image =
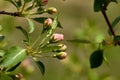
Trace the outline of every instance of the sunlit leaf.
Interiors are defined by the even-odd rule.
[[[86,44],[92,43],[88,40],[82,39],[75,39],[71,40],[66,40],[73,43],[88,43]]]
[[[6,52],[6,51],[0,49],[0,56],[4,56]]]
[[[36,61],[36,63],[40,70],[42,74],[43,76],[45,72],[45,67],[43,63],[40,61]]]
[[[102,63],[104,58],[103,57],[103,50],[97,50],[93,52],[90,57],[90,64],[91,68],[95,68],[99,67]]]
[[[0,63],[0,67],[5,69],[6,71],[10,69],[25,59],[27,55],[26,52],[26,50],[17,46],[13,46],[15,47],[11,47],[5,54],[5,55]]]
[[[39,23],[42,23],[43,25],[44,21],[49,17],[41,17],[37,18],[31,18],[34,20]],[[60,22],[58,21],[57,27],[58,26],[59,28],[63,28]],[[52,20],[54,19],[52,18],[51,18]]]
[[[29,34],[25,29],[20,26],[16,27],[18,29],[22,32],[26,39],[27,40],[22,40],[27,44],[31,43],[30,42],[30,38]]]
[[[31,33],[34,31],[34,23],[30,20],[32,19],[26,18],[29,24],[30,31],[28,32]]]

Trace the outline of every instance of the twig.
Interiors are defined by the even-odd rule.
[[[114,37],[116,36],[111,24],[110,23],[110,22],[107,16],[105,11],[107,11],[103,8],[105,7],[102,7],[101,10],[104,17],[109,28],[111,32]]]
[[[10,15],[11,16],[15,16],[16,18],[16,16],[20,17],[20,14],[17,12],[12,12],[0,11],[0,14]]]

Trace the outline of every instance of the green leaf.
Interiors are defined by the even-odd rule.
[[[100,11],[102,6],[105,6],[107,9],[108,4],[112,2],[118,3],[117,2],[117,0],[94,0],[94,10],[95,12],[99,12]]]
[[[48,18],[46,17],[41,17],[37,18],[31,18],[34,20],[39,23],[44,23],[44,21]]]
[[[0,80],[13,80],[11,77],[6,74],[2,72],[0,74]]]
[[[91,68],[95,68],[99,67],[102,63],[104,58],[103,57],[103,50],[97,50],[95,51],[94,51],[90,57],[90,64]]]
[[[27,40],[23,40],[28,46],[30,43],[30,38],[29,34],[25,29],[20,26],[19,26],[15,28],[19,29],[21,32],[22,32],[26,39]]]
[[[113,40],[115,46],[118,45],[120,46],[120,35],[118,35],[114,37]]]
[[[116,18],[115,19],[112,23],[112,27],[115,27],[118,23],[120,20],[120,16],[119,16]]]
[[[114,29],[119,22],[120,20],[120,16],[116,17],[112,23],[112,28]],[[112,35],[109,29],[108,31],[109,35]]]
[[[116,42],[120,41],[120,36],[118,35],[119,36],[115,36],[113,41]]]
[[[92,43],[88,40],[82,39],[75,39],[71,40],[66,40],[73,43],[88,43],[86,44]]]
[[[12,67],[8,70],[6,71],[14,71],[21,63],[20,61],[19,63]]]
[[[0,41],[3,41],[5,37],[6,36],[0,35]]]
[[[32,19],[26,18],[29,24],[30,31],[28,32],[31,33],[34,31],[34,23],[30,20]]]
[[[39,23],[42,23],[43,24],[48,17],[41,17],[39,18],[31,18],[34,20]],[[58,21],[57,27],[58,26],[59,28],[63,28],[60,22]],[[52,20],[54,19],[52,18],[51,18]]]
[[[6,70],[6,71],[10,69],[25,59],[27,55],[26,50],[20,47],[16,46],[15,46],[13,47],[12,47],[8,50],[0,63],[0,67]]]
[[[45,72],[45,67],[43,63],[40,61],[36,61],[36,63],[40,70],[42,74],[43,76]]]
[[[0,56],[4,56],[6,52],[5,51],[0,49]]]
[[[99,12],[101,9],[101,7],[105,0],[94,0],[94,10],[95,12]]]

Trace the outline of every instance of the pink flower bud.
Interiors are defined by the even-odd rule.
[[[67,57],[67,53],[65,52],[61,52],[53,56],[56,57],[58,59],[65,59]]]
[[[44,23],[45,26],[51,26],[52,24],[52,19],[51,18],[47,18]]]
[[[51,38],[50,42],[58,42],[64,40],[64,35],[62,34],[54,33],[52,39]]]
[[[53,7],[49,7],[51,8],[48,8],[47,13],[52,14],[57,13],[57,9]]]
[[[42,6],[45,6],[48,2],[48,0],[42,0],[41,3]]]

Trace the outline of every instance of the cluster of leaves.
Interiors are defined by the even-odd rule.
[[[16,7],[18,11],[14,13],[7,12],[3,11],[2,12],[8,15],[13,16],[23,17],[26,18],[29,24],[30,31],[26,31],[23,27],[19,26],[15,27],[22,32],[25,37],[25,40],[24,38],[23,43],[27,46],[26,48],[22,48],[18,46],[14,46],[8,49],[9,50],[3,50],[5,49],[0,50],[0,80],[20,80],[20,77],[16,77],[16,75],[11,73],[12,72],[19,66],[21,62],[29,56],[31,56],[36,64],[39,68],[43,75],[44,75],[45,71],[45,67],[43,63],[40,60],[39,62],[39,58],[43,57],[47,57],[41,54],[42,53],[55,52],[53,53],[55,54],[48,57],[57,58],[57,54],[64,50],[60,50],[62,46],[58,46],[59,42],[60,41],[55,42],[54,44],[50,41],[53,36],[54,32],[55,34],[55,29],[58,27],[62,28],[62,27],[59,21],[57,16],[53,18],[47,17],[38,17],[30,18],[27,16],[34,15],[38,15],[45,13],[51,14],[55,13],[56,8],[52,8],[54,7],[48,9],[44,9],[43,6],[45,6],[47,4],[48,0],[4,0],[11,3]],[[36,21],[43,24],[43,29],[41,33],[42,34],[39,34],[37,39],[36,40],[32,42],[30,37],[31,33],[33,33],[35,28],[32,20]],[[46,20],[46,19],[50,18],[52,21],[51,25],[44,25]],[[4,36],[0,36],[0,42],[4,40]],[[46,31],[46,27],[50,27],[47,29]],[[60,58],[62,59],[61,56]],[[60,56],[59,54],[58,56]],[[64,55],[63,57],[65,57]]]
[[[99,44],[98,49],[92,52],[92,53],[90,57],[90,67],[92,68],[96,68],[100,66],[103,62],[103,60],[107,61],[106,60],[103,53],[104,53],[103,46],[105,45],[109,45],[113,44],[114,46],[119,45],[120,45],[120,35],[117,35],[114,30],[114,29],[119,22],[120,20],[120,16],[116,17],[114,21],[111,23],[110,22],[107,16],[106,12],[109,4],[113,2],[118,3],[118,1],[116,0],[94,0],[94,12],[102,12],[103,15],[105,19],[107,24],[108,24],[109,29],[108,30],[108,34],[113,37],[112,41],[107,41],[103,40],[102,42],[96,43],[94,44]],[[85,39],[74,39],[73,40],[69,40],[70,42],[79,43],[88,44],[95,43]]]

